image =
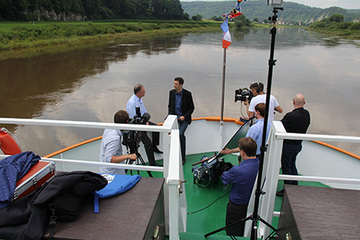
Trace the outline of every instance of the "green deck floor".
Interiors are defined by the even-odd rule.
[[[211,240],[220,239],[230,239],[230,237],[225,235],[225,231],[219,232],[206,238],[205,239],[204,234],[211,232],[225,226],[226,208],[228,201],[229,192],[232,186],[224,187],[220,179],[217,183],[206,188],[200,187],[193,183],[192,164],[200,161],[203,155],[210,156],[214,153],[203,153],[199,154],[188,155],[186,164],[183,167],[184,171],[186,195],[187,199],[188,216],[187,217],[187,229],[186,233],[180,233],[180,240],[188,240],[207,239]],[[224,156],[225,162],[230,162],[235,165],[239,163],[236,155],[228,155]],[[282,197],[276,197],[275,207],[274,211],[281,211]],[[324,185],[319,183],[299,182],[300,185],[324,187]],[[272,224],[273,227],[277,228],[279,218],[274,218]],[[153,172],[153,177],[162,177],[162,173]],[[283,189],[283,181],[279,181],[278,190]],[[141,172],[140,176],[148,177],[147,172]],[[245,238],[237,237],[237,239],[248,239],[250,238]],[[159,160],[158,163],[162,163],[162,160]]]

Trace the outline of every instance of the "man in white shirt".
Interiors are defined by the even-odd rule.
[[[255,110],[255,106],[260,103],[265,103],[266,105],[266,94],[263,93],[264,85],[260,82],[258,83],[254,83],[250,85],[250,88],[252,93],[254,97],[251,99],[250,104],[247,100],[243,103],[247,106],[247,112],[249,119],[253,117],[254,117]],[[282,107],[281,107],[276,99],[272,94],[270,97],[269,111],[268,116],[268,122],[271,123],[274,119],[274,110],[278,111],[280,113],[284,112],[283,111]]]
[[[131,154],[127,154],[123,155],[122,150],[121,143],[121,139],[123,135],[120,129],[105,129],[103,135],[101,143],[100,158],[100,162],[109,163],[124,163],[125,159],[136,160],[137,158],[135,153]],[[115,114],[114,119],[114,123],[126,123],[129,118],[128,112],[121,110]],[[117,168],[101,167],[100,170],[101,173],[118,174],[125,174],[125,170]]]

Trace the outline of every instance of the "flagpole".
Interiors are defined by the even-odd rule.
[[[226,67],[226,52],[227,48],[224,48],[223,66],[223,70],[222,83],[222,91],[221,108],[221,122],[223,122],[224,109],[224,105],[225,89],[225,83]]]
[[[227,48],[224,48],[223,67],[222,85],[222,89],[221,104],[221,111],[220,128],[220,148],[222,147],[223,143],[223,125],[224,107],[225,89],[225,84],[226,66],[226,53]]]
[[[222,86],[222,90],[221,109],[220,130],[220,134],[221,138],[220,143],[220,147],[222,147],[222,143],[223,139],[222,140],[223,128],[224,107],[225,89],[225,84],[226,64],[226,50],[229,45],[230,47],[231,41],[231,36],[229,30],[228,22],[228,18],[227,15],[224,21],[220,26],[223,32],[224,33],[222,42],[222,46],[224,50],[223,70]]]

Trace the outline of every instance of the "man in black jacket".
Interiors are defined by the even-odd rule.
[[[292,133],[306,133],[307,130],[310,124],[310,113],[303,107],[305,104],[305,97],[301,94],[297,94],[293,99],[293,103],[294,109],[290,112],[285,115],[281,121],[286,131]],[[282,173],[289,175],[299,175],[296,167],[296,158],[298,154],[302,148],[302,140],[284,140],[283,145],[282,155],[281,162]],[[298,182],[296,181],[285,180],[284,183],[287,184],[298,185]],[[277,196],[283,196],[283,189],[282,191],[277,192]]]
[[[191,92],[183,88],[184,79],[180,77],[176,77],[174,80],[174,89],[170,90],[169,94],[168,115],[177,115],[178,119],[180,135],[180,140],[182,159],[182,163],[185,164],[186,160],[185,155],[186,157],[186,144],[185,131],[187,127],[192,121],[191,116],[195,108],[194,105]]]

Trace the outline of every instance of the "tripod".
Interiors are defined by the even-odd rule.
[[[274,59],[275,37],[276,35],[276,26],[277,16],[278,10],[283,10],[283,8],[274,7],[273,11],[274,15],[268,19],[273,21],[273,26],[269,33],[272,35],[271,40],[270,58],[268,64],[269,65],[266,98],[266,109],[264,119],[263,131],[262,138],[261,151],[259,159],[260,162],[257,180],[257,185],[255,193],[255,202],[254,207],[253,214],[247,217],[235,222],[231,224],[204,235],[206,237],[213,234],[240,223],[250,220],[252,221],[251,232],[250,240],[257,240],[257,233],[258,221],[263,223],[277,233],[277,230],[272,225],[268,223],[258,215],[260,196],[266,193],[262,191],[261,183],[263,170],[264,160],[264,154],[266,150],[266,138],[269,110],[271,91],[273,68],[276,62]]]
[[[137,157],[135,161],[133,160],[127,159],[125,163],[128,164],[132,164],[135,162],[136,165],[140,164],[140,163],[145,166],[146,164],[144,160],[138,150],[140,143],[140,138],[139,134],[141,134],[141,131],[140,133],[137,131],[130,131],[130,132],[126,134],[129,135],[125,137],[127,138],[126,141],[124,136],[124,139],[123,144],[127,147],[127,151],[131,153],[135,153]],[[150,171],[147,171],[149,177],[153,177]],[[132,170],[130,170],[130,174],[132,175]],[[138,174],[139,176],[139,170],[137,170]]]

